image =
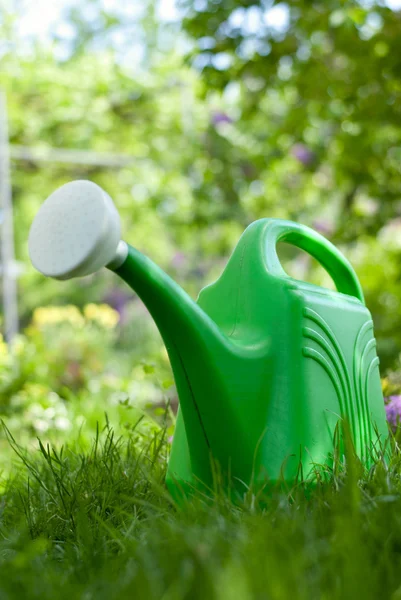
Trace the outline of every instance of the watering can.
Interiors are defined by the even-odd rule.
[[[88,181],[74,181],[59,188],[42,205],[30,229],[29,248],[32,264],[44,275],[62,280],[88,275],[105,266],[114,271],[138,294],[154,319],[166,346],[173,371],[180,404],[166,480],[168,488],[174,495],[185,494],[194,488],[213,485],[217,464],[220,477],[242,491],[269,481],[294,481],[300,474],[307,478],[318,465],[332,465],[335,441],[340,422],[347,423],[357,456],[367,465],[388,436],[371,315],[365,305],[362,289],[351,265],[331,243],[313,230],[290,221],[264,218],[253,223],[244,231],[220,279],[202,290],[196,302],[151,260],[121,239],[120,219],[111,198],[97,185]],[[337,292],[289,277],[281,266],[277,251],[278,241],[284,241],[306,251],[322,265],[334,281]]]

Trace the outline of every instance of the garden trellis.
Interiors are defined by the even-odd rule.
[[[1,267],[3,295],[4,333],[7,341],[12,341],[18,331],[17,276],[15,259],[12,198],[11,178],[10,155],[6,96],[4,92],[0,92],[0,184],[1,228]]]

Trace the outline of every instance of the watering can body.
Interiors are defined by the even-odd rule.
[[[242,490],[281,479],[291,482],[300,474],[306,478],[319,465],[332,463],[335,444],[343,449],[340,422],[347,422],[357,455],[367,465],[381,448],[388,433],[385,417],[372,320],[364,301],[361,289],[352,267],[333,245],[310,229],[285,221],[266,219],[253,223],[244,233],[220,279],[200,293],[197,304],[216,325],[223,338],[216,347],[209,340],[212,361],[200,361],[202,341],[192,355],[183,356],[175,377],[181,402],[166,483],[173,494],[182,493],[202,482],[212,486],[211,457],[217,459],[223,475],[228,477]],[[282,269],[276,251],[276,243],[286,241],[306,250],[318,260],[333,277],[339,291],[333,291],[290,278]]]

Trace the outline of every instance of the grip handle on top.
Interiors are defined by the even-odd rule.
[[[264,236],[265,244],[265,260],[268,271],[273,275],[280,277],[289,277],[281,266],[276,247],[278,242],[285,242],[304,250],[319,262],[332,278],[339,292],[356,297],[364,304],[363,292],[355,271],[349,262],[335,246],[320,234],[308,227],[290,221],[277,219],[267,219],[267,223]]]

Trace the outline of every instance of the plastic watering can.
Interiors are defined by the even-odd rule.
[[[326,238],[306,227],[286,220],[262,219],[250,225],[242,235],[223,273],[217,281],[202,290],[196,302],[151,260],[121,240],[120,221],[112,200],[100,187],[88,181],[76,181],[61,187],[44,202],[33,223],[28,240],[32,264],[46,276],[62,279],[86,275],[106,266],[114,271],[140,296],[157,324],[168,352],[180,401],[180,405],[166,481],[169,490],[176,496],[194,487],[213,485],[214,465],[218,464],[225,481],[244,491],[251,485],[263,485],[266,479],[293,481],[301,471],[305,478],[312,473],[316,465],[331,464],[339,421],[347,422],[358,457],[368,466],[373,453],[388,436],[371,315],[365,305],[362,291],[354,270],[342,254]],[[276,246],[281,240],[304,250],[320,262],[335,282],[337,292],[294,279],[286,274],[279,261]]]

